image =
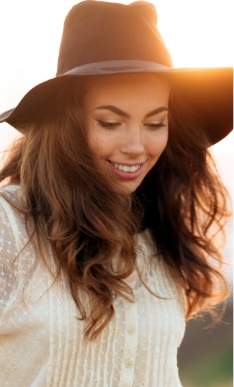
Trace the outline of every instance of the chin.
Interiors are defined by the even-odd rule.
[[[130,195],[136,191],[140,184],[120,184],[116,187],[115,188],[115,192],[121,195],[126,195],[124,196]]]

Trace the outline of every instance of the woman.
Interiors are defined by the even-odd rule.
[[[228,215],[225,203],[225,190],[215,173],[208,147],[221,139],[232,129],[231,98],[231,69],[191,70],[173,70],[169,54],[157,30],[155,9],[150,3],[138,2],[128,5],[87,1],[74,6],[66,18],[58,62],[57,76],[29,91],[16,108],[1,115],[1,121],[7,121],[24,135],[14,144],[1,173],[1,181],[5,184],[0,196],[1,232],[1,374],[5,386],[125,386],[170,387],[181,386],[176,363],[176,354],[184,333],[184,321],[200,310],[210,308],[227,296],[227,285],[219,269],[222,259],[214,241],[214,234],[221,230]],[[210,263],[209,255],[217,261],[218,266]]]

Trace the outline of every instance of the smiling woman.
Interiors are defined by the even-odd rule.
[[[159,76],[151,74],[144,75],[136,74],[129,75],[114,75],[106,77],[98,77],[92,80],[88,85],[88,89],[85,95],[83,105],[84,113],[86,117],[88,125],[88,140],[90,148],[95,156],[98,165],[109,173],[112,181],[119,184],[117,189],[119,193],[128,194],[134,192],[139,186],[145,177],[155,164],[166,146],[168,137],[168,109],[169,87]]]
[[[12,145],[9,156],[0,172],[0,180],[4,186],[0,191],[0,221],[2,233],[0,239],[0,320],[1,354],[0,373],[6,385],[13,387],[36,385],[40,387],[181,387],[177,366],[177,349],[183,337],[186,319],[204,309],[210,309],[228,294],[227,283],[220,271],[222,258],[215,239],[229,215],[226,206],[226,192],[214,168],[208,147],[224,138],[232,130],[232,69],[174,69],[168,52],[157,28],[157,16],[153,4],[140,1],[127,5],[89,0],[78,4],[71,9],[65,21],[58,61],[57,75],[33,88],[24,96],[16,107],[0,115],[0,120],[14,126],[23,136]]]

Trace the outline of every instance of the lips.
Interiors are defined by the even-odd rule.
[[[115,163],[111,161],[109,161],[109,165],[112,172],[116,176],[120,179],[123,180],[132,180],[136,179],[140,176],[142,172],[144,167],[144,163],[135,164],[131,165],[121,164]]]
[[[139,170],[141,166],[141,164],[131,165],[132,166],[126,165],[115,163],[110,161],[111,164],[117,169],[121,171],[129,173],[133,173]]]

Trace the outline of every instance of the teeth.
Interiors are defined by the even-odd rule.
[[[133,172],[137,171],[140,167],[140,164],[136,165],[130,166],[123,165],[111,162],[112,165],[116,168],[122,171],[130,173]]]

